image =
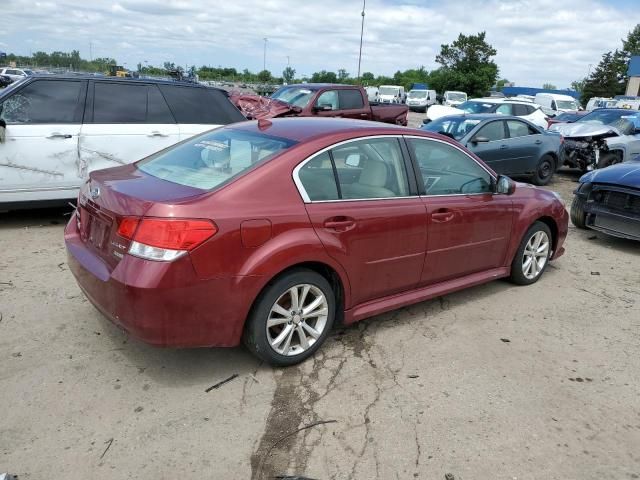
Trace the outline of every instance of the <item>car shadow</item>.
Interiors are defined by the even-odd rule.
[[[612,248],[622,252],[635,255],[640,257],[640,241],[621,238],[603,233],[595,230],[587,229],[578,229],[573,227],[574,234],[579,236],[584,241],[592,242],[594,246],[609,248]],[[597,255],[597,251],[591,251],[592,254]]]
[[[129,335],[100,314],[96,312],[100,319],[96,326],[100,325],[102,337],[108,342],[106,349],[115,356],[115,361],[122,364],[126,367],[136,369],[150,379],[159,384],[184,386],[201,385],[205,388],[236,374],[241,377],[254,372],[259,368],[262,362],[254,357],[243,347],[225,348],[167,348],[152,346],[137,340]]]

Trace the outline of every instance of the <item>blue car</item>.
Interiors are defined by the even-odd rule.
[[[591,171],[582,176],[579,181],[580,185],[574,192],[574,197],[571,209],[571,221],[577,228],[589,228],[618,237],[636,240],[640,240],[640,156],[633,161],[618,164],[602,169]]]
[[[561,135],[540,129],[532,123],[520,117],[497,114],[462,114],[442,117],[422,125],[422,129],[442,134],[456,140],[480,158],[497,173],[517,177],[528,177],[535,185],[546,185],[550,180],[557,169],[562,165],[561,146]]]

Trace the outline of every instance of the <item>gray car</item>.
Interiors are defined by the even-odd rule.
[[[464,114],[443,117],[422,126],[422,129],[443,134],[455,139],[479,157],[497,173],[516,177],[527,176],[535,185],[547,185],[556,170],[562,165],[561,152],[561,135],[543,130],[532,123],[519,117],[494,114]]]

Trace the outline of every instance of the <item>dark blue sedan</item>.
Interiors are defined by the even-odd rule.
[[[443,134],[457,140],[480,158],[499,174],[529,177],[535,185],[547,185],[555,171],[562,165],[561,156],[561,135],[540,129],[532,123],[519,117],[494,114],[463,114],[442,117],[423,125],[422,129]]]
[[[614,236],[636,240],[640,240],[640,156],[634,161],[618,164],[589,172],[582,176],[579,181],[580,185],[576,190],[571,209],[571,221],[577,228],[591,228]]]

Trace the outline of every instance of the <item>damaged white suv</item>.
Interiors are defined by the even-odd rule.
[[[133,162],[206,130],[245,119],[229,100],[225,91],[189,83],[165,81],[74,76],[49,76],[30,76],[23,81],[0,92],[0,210],[29,206],[36,202],[63,202],[77,197],[78,189],[91,171]]]

